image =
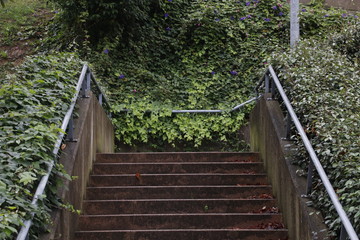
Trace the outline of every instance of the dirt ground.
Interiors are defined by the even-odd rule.
[[[28,24],[22,25],[19,31],[13,34],[10,34],[6,36],[2,36],[2,32],[0,32],[0,78],[7,73],[11,73],[13,68],[22,63],[25,57],[31,55],[36,54],[42,42],[47,33],[46,26],[52,19],[54,17],[54,13],[47,9],[39,9],[29,17],[32,17],[37,20],[32,24],[30,20]],[[3,26],[7,24],[3,22]]]

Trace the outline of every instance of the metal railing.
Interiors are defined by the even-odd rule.
[[[55,144],[53,151],[54,161],[46,163],[47,167],[46,175],[42,177],[39,183],[35,193],[31,204],[36,207],[39,199],[43,194],[44,192],[54,165],[58,155],[59,150],[65,135],[66,130],[68,129],[67,134],[67,141],[76,141],[74,138],[74,129],[73,114],[76,102],[79,97],[84,98],[89,97],[89,92],[91,88],[91,82],[95,83],[94,84],[93,89],[98,95],[98,100],[101,105],[105,104],[107,109],[110,110],[110,106],[108,101],[95,79],[95,78],[87,65],[84,65],[83,67],[77,84],[75,93],[71,101],[71,104],[62,122],[61,130]],[[31,218],[25,221],[16,239],[19,240],[28,240],[29,238],[28,232],[32,224],[32,220],[35,214],[33,211],[31,214]],[[109,116],[109,110],[108,113]]]
[[[287,112],[287,129],[286,138],[289,139],[290,137],[290,131],[292,122],[293,122],[299,134],[310,157],[309,167],[308,168],[307,190],[307,195],[310,194],[312,185],[313,173],[314,166],[317,171],[320,178],[341,220],[342,226],[340,236],[340,240],[344,240],[348,237],[352,240],[359,240],[358,236],[353,227],[337,196],[311,144],[285,92],[274,70],[271,65],[270,65],[258,84],[256,88],[256,92],[258,92],[260,87],[265,84],[265,93],[271,93],[271,99],[274,99],[275,95],[275,91],[277,90],[281,97],[286,108]]]
[[[195,110],[172,110],[171,112],[175,114],[184,113],[220,113],[228,111],[229,110],[222,110],[218,109],[210,110],[202,110],[199,109]],[[261,95],[257,95],[256,97],[251,98],[244,102],[230,109],[229,112],[232,112],[241,108],[250,103],[255,101],[261,97]],[[130,109],[124,109],[120,111],[123,112],[128,112],[132,110]],[[149,113],[151,112],[151,110],[147,110],[144,112]]]
[[[290,138],[290,126],[293,122],[309,154],[311,160],[309,164],[307,195],[311,192],[313,174],[312,174],[314,166],[317,171],[334,206],[341,220],[342,224],[340,239],[343,240],[348,237],[352,240],[359,240],[359,239],[340,202],[311,144],[282,86],[272,66],[269,67],[256,87],[255,90],[258,95],[234,107],[229,111],[234,111],[256,100],[262,95],[257,92],[264,83],[265,93],[271,93],[271,99],[274,99],[276,89],[281,97],[287,109],[287,129],[286,138]],[[83,98],[88,96],[91,80],[94,84],[95,92],[98,92],[98,99],[100,104],[105,103],[107,108],[110,109],[109,103],[95,79],[88,66],[84,65],[76,89],[76,93],[72,99],[70,107],[63,120],[61,128],[62,130],[57,140],[53,151],[54,157],[54,161],[47,164],[47,174],[43,176],[38,186],[35,194],[33,198],[32,205],[36,206],[39,198],[44,192],[48,180],[65,134],[66,129],[68,129],[67,136],[67,140],[74,141],[73,130],[73,113],[76,102],[79,96]],[[27,240],[29,231],[34,213],[31,213],[31,219],[25,221],[17,237],[17,240]],[[226,110],[172,110],[172,113],[218,113],[223,112]],[[130,110],[122,110],[126,112]]]
[[[172,113],[219,113],[224,112],[227,110],[172,110]],[[229,111],[231,112],[237,110],[252,102],[257,100],[260,97],[258,96],[256,97],[254,97],[234,107]]]

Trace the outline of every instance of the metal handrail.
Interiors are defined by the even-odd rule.
[[[72,118],[75,106],[79,95],[84,98],[89,96],[87,94],[90,89],[91,80],[94,84],[96,89],[99,93],[99,103],[104,102],[110,110],[110,106],[104,94],[95,79],[95,78],[87,65],[84,65],[83,67],[77,84],[75,93],[71,101],[71,104],[62,122],[61,128],[53,150],[54,161],[46,163],[47,167],[46,175],[42,177],[39,183],[35,193],[31,204],[35,207],[37,206],[38,199],[42,196],[44,192],[51,173],[56,159],[67,128],[69,128],[68,135],[69,140],[74,140],[73,135],[73,118]],[[19,240],[25,240],[29,239],[28,233],[30,228],[32,224],[32,220],[35,214],[33,211],[30,219],[24,221],[23,226],[20,231],[16,239]]]
[[[257,87],[257,89],[265,82],[265,93],[271,93],[273,99],[275,92],[275,87],[277,88],[278,92],[282,98],[288,112],[288,123],[290,123],[289,119],[292,119],[296,128],[300,135],[311,160],[309,169],[311,169],[311,163],[315,167],[334,206],[341,220],[342,224],[341,235],[340,239],[346,239],[346,233],[351,240],[360,240],[352,225],[337,196],[313,148],[298,118],[283,88],[272,66],[270,65],[261,80]],[[308,177],[312,178],[312,173]],[[289,127],[286,128],[290,129]]]
[[[213,110],[204,110],[197,109],[193,110],[171,110],[171,113],[177,114],[182,113],[220,113],[228,111],[226,110],[219,110],[221,109]],[[229,112],[232,112],[239,109],[252,102],[257,100],[258,99],[263,95],[256,95],[258,96],[249,99],[242,103],[236,106],[229,110]],[[128,109],[124,109],[119,112],[129,112],[132,110]],[[147,110],[144,112],[148,113],[151,113],[151,110]]]
[[[227,110],[172,110],[172,113],[219,113],[224,112]],[[260,97],[258,96],[256,97],[254,97],[234,107],[229,111],[231,112],[237,110],[242,107],[252,102],[257,100]]]

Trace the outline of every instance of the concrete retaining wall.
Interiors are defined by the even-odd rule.
[[[315,214],[309,215],[317,211],[306,206],[307,199],[300,196],[306,193],[306,178],[297,176],[296,171],[298,168],[291,164],[291,151],[292,147],[291,142],[281,140],[285,135],[285,124],[284,117],[277,101],[269,101],[265,99],[270,96],[265,96],[259,100],[250,117],[250,138],[252,151],[260,152],[260,155],[263,160],[267,172],[273,188],[273,192],[277,199],[281,210],[283,213],[285,225],[289,230],[289,239],[294,240],[328,239],[326,227],[323,223],[322,217]]]
[[[65,204],[68,203],[73,205],[76,210],[82,210],[82,200],[85,194],[88,177],[95,159],[96,153],[110,153],[114,152],[114,130],[111,121],[110,121],[94,95],[90,94],[90,98],[80,98],[77,105],[79,118],[75,122],[75,134],[76,142],[67,142],[65,150],[61,154],[60,162],[64,165],[66,172],[70,175],[76,178],[72,181],[68,181],[64,179],[64,187],[59,190],[58,194]],[[45,240],[55,239],[68,240],[73,239],[74,232],[77,225],[78,215],[68,210],[62,209],[52,212],[53,224],[50,228],[50,233],[43,236],[41,239]]]

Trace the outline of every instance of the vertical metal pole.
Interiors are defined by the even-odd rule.
[[[347,240],[348,239],[348,235],[346,230],[343,224],[342,224],[340,233],[340,237],[339,240]]]
[[[307,195],[311,194],[312,188],[313,174],[314,164],[311,158],[310,157],[308,169],[307,182],[307,186],[306,193]]]
[[[89,69],[87,73],[86,86],[88,91],[90,91],[90,89],[91,85],[90,87],[91,81],[91,73]]]
[[[71,117],[69,121],[68,128],[68,139],[66,140],[70,141],[73,141],[74,139],[74,126],[73,115],[71,115]]]
[[[287,117],[286,115],[287,120],[286,127],[286,140],[290,140],[291,134],[291,128],[292,120],[290,115],[288,111],[287,113]]]
[[[271,92],[270,91],[270,82],[269,75],[267,72],[265,75],[265,93]]]
[[[101,92],[99,95],[99,99],[98,100],[100,105],[102,106],[103,100],[103,95]]]
[[[87,84],[85,79],[83,79],[81,89],[81,94],[82,98],[86,98],[87,97],[86,92],[87,94]]]
[[[275,90],[276,86],[274,81],[272,78],[271,85],[271,99],[274,99],[275,97]]]
[[[299,0],[291,0],[290,7],[291,7],[290,12],[291,10],[290,19],[290,47],[293,48],[294,48],[299,40],[300,36],[299,17],[298,19],[299,7]]]

